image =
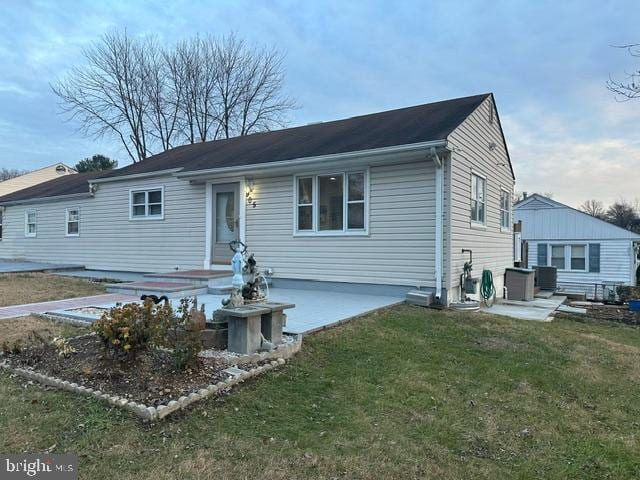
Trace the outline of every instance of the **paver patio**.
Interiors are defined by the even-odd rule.
[[[0,308],[0,319],[17,317],[29,315],[33,313],[43,313],[52,311],[94,306],[104,305],[137,301],[139,298],[128,295],[116,294],[106,294],[61,300],[9,306]]]

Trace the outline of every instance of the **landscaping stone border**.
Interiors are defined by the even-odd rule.
[[[90,396],[108,403],[117,407],[127,409],[146,422],[160,420],[165,418],[172,413],[185,408],[198,401],[229,390],[236,385],[285,364],[288,359],[300,350],[302,339],[299,335],[294,342],[283,344],[272,352],[262,352],[281,356],[263,365],[230,376],[227,380],[212,384],[197,391],[170,401],[166,405],[162,404],[156,407],[138,403],[116,395],[111,395],[107,393],[54,377],[42,374],[30,369],[9,366],[6,360],[0,362],[0,369],[13,373],[29,380],[37,381],[42,384],[83,395]],[[78,338],[94,334],[86,334],[74,338]],[[243,362],[254,361],[263,361],[261,357],[259,360],[250,360]],[[252,354],[243,356],[253,358]]]
[[[223,351],[214,349],[204,350],[199,353],[199,357],[210,358],[214,358],[222,361],[230,365],[241,365],[280,358],[289,358],[300,350],[302,342],[302,335],[283,335],[283,343],[279,344],[272,350],[250,354],[241,354],[230,352],[226,350]]]
[[[60,323],[67,323],[72,325],[79,326],[90,327],[93,322],[84,320],[70,316],[56,315],[48,313],[32,313],[31,316],[42,319]]]

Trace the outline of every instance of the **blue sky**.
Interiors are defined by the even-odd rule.
[[[290,115],[292,125],[339,118],[478,93],[494,91],[516,173],[518,190],[552,192],[555,198],[575,206],[592,197],[608,203],[621,197],[638,198],[637,173],[640,167],[640,101],[618,103],[604,86],[608,77],[634,68],[633,58],[610,45],[640,42],[640,2],[564,1],[448,2],[329,1],[325,2],[191,1],[56,1],[0,0],[0,167],[34,169],[59,160],[71,164],[95,153],[104,153],[126,163],[126,156],[115,141],[84,139],[73,124],[64,122],[48,84],[80,61],[82,48],[112,28],[126,28],[134,35],[152,34],[168,44],[196,33],[224,34],[234,31],[251,42],[275,45],[286,53],[287,89],[302,107]]]

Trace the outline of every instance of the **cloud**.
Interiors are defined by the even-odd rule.
[[[609,204],[621,198],[634,199],[638,194],[638,173],[640,169],[640,141],[608,135],[606,130],[592,137],[580,138],[568,132],[565,126],[571,119],[547,112],[542,115],[531,118],[523,122],[515,116],[508,115],[504,120],[510,133],[507,137],[511,156],[515,166],[517,181],[516,188],[521,191],[538,192],[551,192],[557,200],[576,207],[588,199],[597,199]],[[554,131],[557,125],[563,133],[559,135]],[[609,121],[603,112],[603,121]]]

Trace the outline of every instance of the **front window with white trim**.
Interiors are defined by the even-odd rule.
[[[485,224],[486,184],[486,180],[482,177],[472,173],[471,180],[471,221],[476,223]]]
[[[510,230],[511,226],[511,194],[505,190],[501,190],[500,208],[501,220],[501,229],[506,230]]]
[[[162,219],[164,212],[164,189],[162,187],[145,190],[132,190],[130,193],[130,215],[131,219]]]
[[[77,207],[66,208],[66,236],[79,236],[80,209]]]
[[[25,213],[25,237],[36,237],[37,231],[37,214],[35,210],[27,210]]]
[[[295,222],[296,232],[304,234],[310,233],[327,234],[365,234],[367,227],[367,206],[368,176],[366,171],[344,172],[322,175],[309,175],[296,177],[295,182],[296,215]]]

